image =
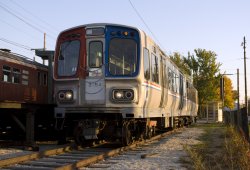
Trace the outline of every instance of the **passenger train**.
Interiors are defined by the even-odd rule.
[[[198,104],[197,103],[197,92],[192,83],[192,78],[184,74],[180,70],[150,37],[143,31],[133,27],[116,24],[100,23],[84,25],[68,29],[60,33],[57,40],[54,61],[54,96],[57,106],[55,109],[55,117],[57,121],[57,128],[65,131],[66,136],[74,136],[76,143],[83,144],[89,141],[98,140],[118,140],[124,145],[130,145],[135,139],[142,138],[149,138],[154,134],[157,129],[173,128],[179,126],[191,123],[197,115]]]

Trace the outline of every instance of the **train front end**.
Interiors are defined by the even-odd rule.
[[[139,80],[140,42],[139,31],[133,28],[124,26],[108,24],[91,24],[70,29],[61,33],[58,38],[56,48],[54,66],[54,95],[57,105],[55,109],[55,116],[57,120],[57,127],[65,131],[65,133],[74,135],[76,142],[81,143],[99,139],[118,138],[122,139],[125,133],[125,142],[129,144],[128,135],[128,125],[130,120],[140,116],[139,111],[137,115],[135,108],[138,106],[139,84]]]

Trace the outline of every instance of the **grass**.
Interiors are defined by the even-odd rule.
[[[184,146],[184,148],[189,155],[191,160],[191,164],[194,170],[221,169],[228,169],[235,170],[233,169],[246,170],[250,169],[250,152],[249,143],[243,138],[241,134],[236,131],[233,127],[227,127],[221,124],[206,124],[199,127],[204,129],[205,133],[199,138],[203,143],[198,145],[192,146]]]
[[[235,169],[239,167],[241,168],[239,169],[250,169],[250,159],[249,145],[248,141],[243,138],[241,134],[236,131],[233,127],[228,127],[227,129],[225,141],[225,155],[225,160],[230,163],[229,165],[230,169]]]

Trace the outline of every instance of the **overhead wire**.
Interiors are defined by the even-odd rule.
[[[27,36],[30,36],[28,37],[33,38],[33,41],[35,39],[40,41],[40,38],[42,37],[38,37],[28,33],[22,29],[21,28],[17,28],[17,27],[5,21],[0,18],[0,21],[7,25],[13,29],[23,33]],[[47,42],[47,45],[48,43],[51,47],[52,46],[51,43]]]
[[[137,15],[141,20],[144,24],[148,30],[152,35],[159,45],[163,48],[162,44],[160,42],[156,36],[153,32],[154,31],[151,31],[150,27],[148,25],[138,11],[131,1],[132,0],[128,0],[131,6],[134,10]]]
[[[17,15],[9,9],[7,7],[3,6],[4,5],[0,3],[0,8],[2,8],[2,9],[16,18],[21,21],[35,30],[43,34],[44,34],[45,31],[41,30],[40,28],[30,23],[21,17]],[[49,34],[47,34],[48,36],[49,37],[54,40],[55,40],[55,37],[54,37]]]
[[[32,51],[32,48],[28,46],[18,43],[17,43],[13,41],[8,40],[0,37],[0,41],[2,41],[9,44],[22,48],[30,51],[31,49]]]
[[[52,31],[57,34],[59,31],[57,30],[60,30],[51,24],[47,22],[33,13],[29,11],[22,6],[18,3],[13,0],[9,0],[9,1],[17,6],[25,12],[38,20],[39,20],[45,24],[45,25],[49,25],[48,26],[47,28],[51,30],[49,31]],[[54,29],[51,29],[52,28]]]

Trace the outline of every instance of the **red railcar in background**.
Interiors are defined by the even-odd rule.
[[[53,97],[48,95],[48,89],[53,87],[49,87],[49,79],[48,66],[37,62],[21,55],[13,53],[6,49],[0,49],[0,139],[13,138],[11,137],[24,139],[26,135],[26,141],[33,142],[34,138],[40,138],[41,136],[48,135],[48,129],[54,129],[53,110],[53,105],[49,104],[50,98]]]
[[[19,55],[4,51],[0,51],[0,70],[1,68],[0,75],[0,102],[3,104],[2,102],[6,103],[12,103],[25,104],[23,103],[32,104],[48,104],[48,67],[44,65]]]

